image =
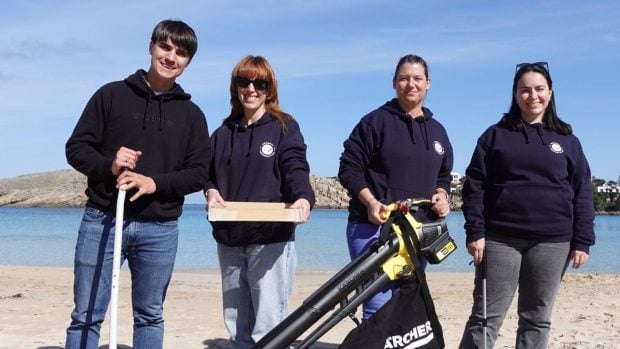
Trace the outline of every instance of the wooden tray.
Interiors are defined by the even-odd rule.
[[[301,222],[301,209],[298,208],[292,209],[288,207],[292,204],[284,203],[258,202],[240,202],[226,201],[226,208],[219,205],[209,208],[208,213],[208,221],[249,221],[272,222]]]

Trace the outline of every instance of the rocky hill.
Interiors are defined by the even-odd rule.
[[[24,175],[7,179],[0,179],[0,206],[41,207],[79,207],[84,205],[86,198],[84,193],[86,186],[86,177],[80,173],[74,170],[58,170],[60,171],[47,172]]]
[[[84,192],[86,187],[86,177],[75,170],[70,169],[24,175],[7,179],[0,179],[0,206],[39,207],[83,207],[86,200]],[[311,183],[315,191],[316,199],[315,208],[346,208],[348,204],[348,195],[336,178],[324,178],[311,175]]]
[[[348,207],[349,197],[347,191],[342,186],[336,177],[321,177],[310,175],[310,182],[313,188],[316,197],[315,208],[326,208],[345,209]]]

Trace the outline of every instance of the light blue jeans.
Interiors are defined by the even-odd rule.
[[[360,224],[348,223],[346,230],[347,241],[351,260],[357,258],[361,253],[369,248],[378,241],[381,229],[381,225],[369,224]],[[376,294],[363,303],[363,320],[366,320],[376,313],[381,307],[391,299],[393,292],[399,288],[397,282],[391,282]],[[426,258],[419,258],[423,269],[425,269],[427,262]]]
[[[497,335],[518,287],[519,292],[517,313],[519,317],[515,348],[524,349],[547,348],[553,305],[563,274],[566,269],[570,246],[570,242],[558,243],[543,243],[522,239],[490,237],[486,239],[485,255],[487,266],[486,284],[487,288],[487,348],[493,348]],[[476,269],[472,312],[466,325],[459,349],[483,348],[483,304],[481,264]]]
[[[164,331],[163,306],[167,288],[172,274],[178,243],[178,226],[176,220],[162,222],[125,220],[123,230],[121,263],[127,259],[132,281],[133,331],[133,349],[162,348]],[[86,208],[79,230],[74,263],[74,299],[75,307],[71,315],[71,323],[67,330],[66,348],[77,349],[97,349],[101,326],[110,301],[115,219],[114,214],[108,214],[92,208]]]
[[[294,241],[278,243],[235,247],[218,244],[217,248],[222,280],[223,304],[223,310],[225,325],[230,335],[231,344],[234,349],[250,348],[283,320],[288,314],[288,301],[292,289],[297,260]]]

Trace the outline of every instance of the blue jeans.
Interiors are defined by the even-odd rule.
[[[292,289],[297,260],[294,241],[278,243],[235,247],[218,244],[217,248],[222,280],[223,302],[223,309],[225,325],[230,335],[231,343],[233,349],[250,348],[266,334],[281,322],[288,314],[288,300]]]
[[[162,348],[164,331],[163,316],[163,304],[173,269],[178,243],[178,226],[176,220],[160,222],[154,221],[140,221],[128,219],[123,222],[123,232],[121,262],[128,261],[132,282],[133,330],[133,348]],[[93,349],[98,347],[101,326],[110,301],[115,219],[114,214],[108,214],[92,208],[86,208],[79,230],[74,263],[74,299],[75,307],[71,315],[71,324],[67,329],[66,348]]]
[[[346,230],[347,240],[350,256],[352,260],[358,257],[361,253],[369,248],[378,241],[381,229],[381,225],[369,224],[360,224],[348,223]],[[363,320],[366,320],[376,313],[381,307],[391,299],[393,292],[399,288],[397,282],[391,282],[384,287],[376,294],[364,302],[363,307]],[[427,262],[425,258],[419,258],[423,268],[426,267]]]
[[[497,335],[518,287],[519,293],[517,311],[519,317],[515,348],[520,349],[547,348],[553,304],[563,275],[566,269],[570,246],[570,242],[556,243],[543,243],[522,239],[490,237],[486,239],[485,255],[487,266],[486,284],[487,288],[487,348],[493,348]],[[473,295],[474,301],[471,314],[466,324],[459,349],[483,348],[483,304],[481,264],[476,269],[475,283]]]

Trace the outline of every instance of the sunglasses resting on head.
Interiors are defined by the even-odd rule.
[[[548,72],[549,72],[549,69],[548,62],[536,62],[530,63],[526,62],[524,63],[520,63],[516,65],[516,70],[517,72],[521,69],[525,67],[534,66],[538,66],[536,67],[542,68]]]

